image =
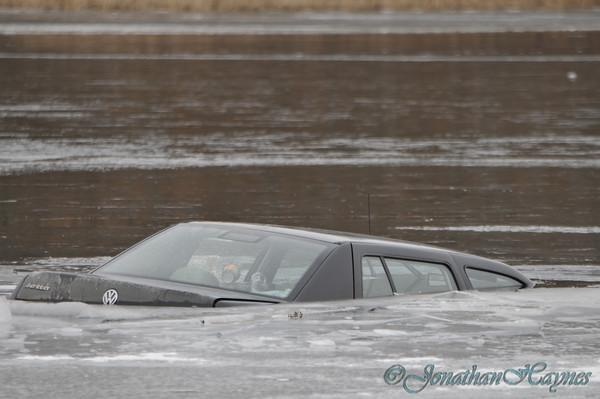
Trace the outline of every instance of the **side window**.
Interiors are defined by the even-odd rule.
[[[367,256],[362,258],[362,274],[363,298],[389,296],[393,295],[393,293],[383,264],[379,257]]]
[[[523,287],[522,283],[510,277],[498,274],[493,272],[485,271],[468,267],[466,270],[467,275],[474,289],[486,290],[487,289],[518,289]]]
[[[402,294],[417,293],[430,293],[450,291],[457,289],[454,279],[447,266],[441,264],[417,261],[413,261],[390,258],[385,258],[385,261],[395,286],[397,292]]]

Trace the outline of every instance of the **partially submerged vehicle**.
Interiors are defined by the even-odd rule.
[[[265,225],[211,222],[191,222],[172,226],[140,242],[90,273],[36,272],[26,276],[13,293],[13,299],[19,300],[52,302],[75,301],[93,304],[124,305],[221,307],[226,306],[351,299],[409,294],[434,293],[457,290],[515,290],[534,286],[532,282],[520,273],[505,264],[469,254],[402,241],[346,233]]]

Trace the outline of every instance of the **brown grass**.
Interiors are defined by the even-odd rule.
[[[245,12],[268,11],[372,11],[391,10],[414,11],[418,10],[429,11],[456,10],[552,10],[585,9],[600,7],[600,0],[0,0],[0,7],[72,10],[142,11],[157,10],[207,12]]]

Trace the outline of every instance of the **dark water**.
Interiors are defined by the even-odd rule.
[[[0,26],[0,78],[0,260],[6,262],[48,257],[91,257],[112,255],[158,229],[183,220],[224,220],[318,227],[361,232],[368,232],[367,195],[371,193],[372,233],[434,244],[524,265],[600,265],[600,34],[596,31],[478,32],[377,34],[197,34],[9,33]]]

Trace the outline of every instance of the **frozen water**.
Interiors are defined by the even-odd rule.
[[[142,392],[148,397],[180,396],[185,397],[344,397],[350,396],[395,397],[405,394],[398,386],[387,386],[383,380],[383,372],[393,364],[401,364],[414,373],[422,372],[425,364],[434,363],[439,370],[464,370],[476,363],[480,369],[499,370],[544,361],[552,371],[572,370],[593,372],[588,386],[560,386],[557,394],[576,398],[594,397],[600,365],[597,356],[600,351],[600,288],[559,289],[555,288],[493,293],[462,292],[341,302],[298,304],[220,309],[191,309],[85,305],[80,303],[46,304],[0,300],[0,309],[12,311],[12,329],[0,339],[0,379],[5,397],[15,397],[25,389],[30,396],[51,392],[63,398],[125,396]],[[488,396],[492,390],[494,397],[557,397],[545,387],[521,384],[515,387],[428,387],[418,397],[436,397],[459,395],[469,398]],[[288,314],[299,311],[303,313],[303,319],[289,319]]]
[[[370,165],[515,167],[600,168],[600,142],[596,136],[586,135],[554,135],[514,137],[501,137],[490,139],[413,139],[382,137],[367,137],[350,139],[308,134],[274,134],[256,135],[215,133],[207,135],[184,136],[149,134],[138,139],[128,136],[81,138],[76,139],[46,138],[35,139],[24,135],[10,134],[0,138],[0,174],[62,170],[109,170],[130,168],[149,169],[167,169],[193,167],[234,166],[313,165]],[[52,118],[52,112],[43,117]]]
[[[284,54],[266,54],[230,53],[226,54],[212,53],[195,54],[191,53],[167,54],[130,54],[116,53],[96,54],[34,53],[0,53],[0,59],[35,60],[111,60],[119,61],[126,60],[161,61],[242,61],[329,62],[347,62],[406,63],[497,63],[501,62],[522,63],[541,63],[550,62],[571,63],[575,62],[588,63],[600,62],[600,55],[449,55],[433,55],[429,54],[417,55],[337,54],[306,54],[302,53]],[[61,117],[85,117],[90,115],[82,112],[67,112],[53,111],[52,116],[56,118]],[[31,116],[30,111],[18,111],[4,112],[0,111],[1,116]],[[575,81],[571,75],[566,75],[570,81]]]
[[[80,35],[99,34],[122,35],[224,35],[247,34],[257,35],[350,34],[411,34],[434,33],[488,33],[511,32],[582,31],[597,30],[600,12],[591,9],[584,12],[565,12],[561,13],[543,12],[440,12],[432,13],[410,12],[386,13],[285,13],[212,15],[208,14],[126,14],[112,14],[110,19],[94,13],[74,13],[70,16],[59,13],[46,13],[42,22],[38,12],[0,12],[0,19],[7,21],[0,25],[0,34],[6,35],[41,34],[76,34]]]
[[[600,265],[522,265],[520,266],[515,266],[516,269],[525,274],[529,279],[540,281],[567,281],[590,282],[596,282],[600,283]]]
[[[469,232],[485,232],[518,233],[552,233],[575,234],[600,234],[600,226],[582,226],[578,227],[568,226],[547,226],[525,225],[481,225],[479,226],[399,226],[395,228],[398,230],[411,230],[434,231],[446,231]]]
[[[7,301],[4,297],[0,296],[0,339],[7,336],[11,326],[11,313]]]
[[[67,399],[90,395],[98,397],[136,395],[143,388],[149,397],[181,396],[256,397],[343,397],[360,393],[374,397],[396,397],[404,392],[383,382],[383,371],[397,362],[417,373],[429,362],[444,370],[461,370],[475,365],[490,370],[519,367],[531,362],[546,361],[552,370],[586,370],[598,375],[600,367],[596,354],[600,352],[600,288],[561,289],[553,288],[507,293],[456,292],[433,295],[340,302],[220,309],[108,306],[67,303],[55,304],[0,300],[0,382],[5,388],[0,395],[13,398],[25,388],[28,396],[54,392]],[[90,258],[40,258],[0,267],[0,278],[9,290],[29,270],[89,270],[106,261],[106,257]],[[597,266],[567,265],[525,265],[517,268],[536,281],[553,280],[600,281]],[[484,388],[435,387],[426,389],[418,397],[437,397],[454,393],[475,398],[490,393]],[[516,387],[493,387],[494,397],[508,397],[517,393],[526,396],[552,397],[546,388],[520,385]],[[561,387],[559,393],[574,397],[594,397],[589,387]],[[295,320],[288,317],[295,312],[303,312],[303,318]],[[30,381],[43,381],[42,386]]]

